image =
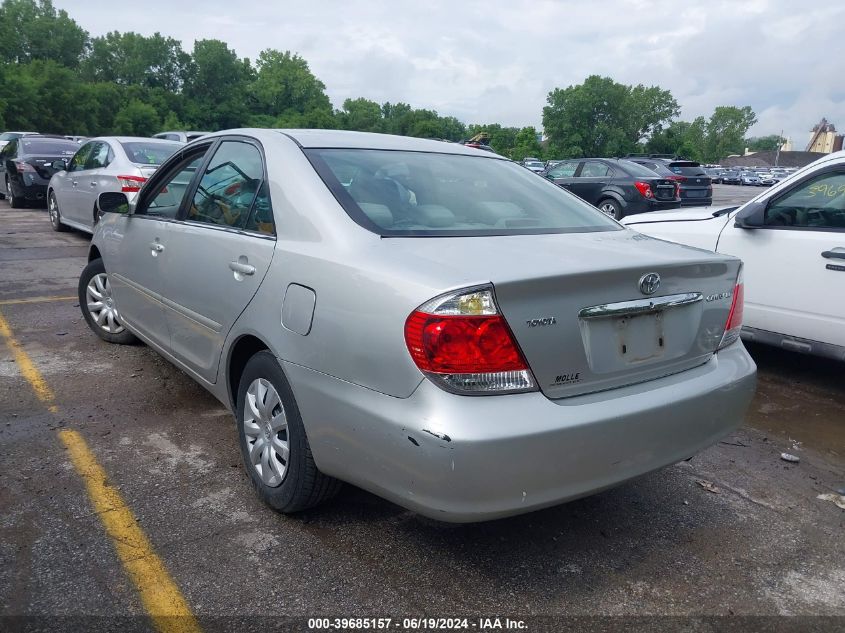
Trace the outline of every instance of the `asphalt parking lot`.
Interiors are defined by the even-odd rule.
[[[64,432],[78,433],[127,507],[202,628],[222,616],[277,616],[630,615],[845,615],[845,511],[818,496],[845,487],[845,387],[842,364],[761,347],[750,348],[759,366],[759,388],[746,426],[695,458],[604,493],[533,514],[482,524],[456,526],[435,523],[348,485],[329,505],[294,518],[276,514],[257,500],[242,469],[232,416],[212,397],[146,346],[108,346],[87,330],[75,298],[77,277],[84,265],[89,237],[80,233],[53,233],[43,209],[12,210],[4,200],[0,205],[0,465],[0,615],[74,616],[99,615],[143,616],[150,608],[137,587],[146,580],[130,574],[117,536],[104,528],[107,509],[94,505],[84,470],[72,460]],[[761,191],[716,185],[714,204],[737,204]],[[22,354],[29,358],[48,392],[36,392]],[[798,465],[780,460],[784,451],[800,456]]]

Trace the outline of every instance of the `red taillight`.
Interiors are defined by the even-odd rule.
[[[117,180],[121,187],[121,192],[138,192],[143,184],[147,179],[143,177],[128,175],[118,175]]]
[[[742,268],[740,268],[736,284],[734,288],[731,306],[725,326],[725,331],[718,349],[721,349],[733,343],[740,337],[743,319],[744,301],[744,283],[743,279]]]
[[[680,198],[680,185],[679,183],[675,183],[675,198]]]
[[[672,175],[667,178],[680,182],[686,181],[687,178],[683,176],[679,175]]]
[[[651,187],[650,183],[640,181],[636,181],[634,184],[637,189],[642,196],[646,198],[650,199],[654,197]]]
[[[438,316],[415,311],[407,319],[405,330],[406,342],[413,358],[420,370],[436,373],[460,373],[517,371],[527,369],[527,365],[515,345],[509,330],[501,315],[479,316]]]
[[[30,164],[26,162],[22,161],[15,161],[14,163],[16,168],[18,172],[36,172],[35,168]]]
[[[406,321],[404,332],[406,344],[412,358],[419,369],[436,384],[450,391],[460,393],[507,393],[534,390],[536,385],[526,362],[503,316],[498,312],[489,289],[478,289],[449,294],[428,302],[410,314]]]

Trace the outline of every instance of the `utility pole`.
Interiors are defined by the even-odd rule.
[[[782,145],[784,141],[783,136],[783,130],[781,130],[779,140],[777,147],[776,155],[775,160],[775,166],[776,168],[779,164],[779,156]]]

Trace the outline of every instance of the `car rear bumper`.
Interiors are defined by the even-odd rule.
[[[14,193],[18,196],[28,201],[44,202],[46,199],[47,186],[50,180],[43,179],[37,174],[24,173],[16,176],[10,181],[10,185],[14,188]]]
[[[680,200],[666,200],[668,201],[641,198],[635,201],[626,201],[624,211],[626,215],[631,215],[655,211],[676,209],[680,207]]]
[[[719,440],[741,423],[754,392],[757,369],[741,343],[733,344],[697,368],[638,385],[553,401],[538,393],[488,397],[471,397],[448,394],[425,379],[408,399],[395,398],[289,363],[283,363],[299,405],[317,465],[324,472],[354,484],[422,514],[445,521],[466,522],[494,519],[547,507],[599,491],[689,457]]]

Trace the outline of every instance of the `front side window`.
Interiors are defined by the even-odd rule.
[[[325,183],[352,219],[365,228],[383,236],[435,236],[507,235],[621,230],[617,224],[588,204],[514,163],[494,158],[424,152],[353,149],[313,149],[304,152]]]
[[[92,149],[85,163],[85,169],[96,169],[106,167],[109,162],[109,147],[107,143],[103,142],[98,142],[93,144]]]
[[[130,161],[137,164],[146,165],[160,165],[168,158],[184,145],[177,143],[155,142],[132,141],[119,143]]]
[[[95,143],[87,143],[80,148],[73,157],[68,165],[67,171],[71,172],[78,171],[85,169],[85,165],[94,148]]]
[[[163,181],[156,184],[156,188],[146,208],[140,209],[135,213],[153,216],[176,219],[184,197],[198,168],[204,157],[204,153],[200,152],[199,154],[194,154],[181,161],[170,170],[170,176]]]
[[[800,228],[812,228],[845,230],[845,171],[834,171],[818,175],[800,184],[786,194],[770,203],[765,211],[764,222],[765,226],[788,226]]]
[[[264,169],[261,154],[253,144],[237,141],[224,141],[220,145],[208,165],[197,188],[187,219],[192,221],[237,228],[244,228],[254,201],[263,182]]]

